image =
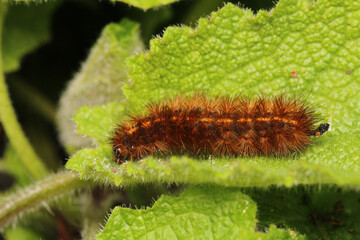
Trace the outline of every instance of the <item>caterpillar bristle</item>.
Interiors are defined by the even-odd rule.
[[[272,155],[282,156],[301,151],[309,145],[311,141],[310,136],[320,136],[331,129],[330,123],[324,123],[315,129],[315,124],[318,120],[318,116],[306,102],[296,98],[289,99],[284,95],[272,98],[261,96],[254,100],[238,96],[233,98],[227,97],[221,97],[209,98],[200,94],[196,94],[192,97],[185,98],[180,96],[157,103],[147,104],[147,115],[131,115],[130,120],[117,126],[110,141],[113,147],[113,154],[116,162],[121,163],[127,160],[133,161],[154,154],[181,154],[187,152],[192,155],[209,156],[252,156],[261,155],[268,156]]]

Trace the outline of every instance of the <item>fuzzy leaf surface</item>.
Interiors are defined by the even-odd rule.
[[[357,123],[360,110],[359,94],[360,88],[360,5],[358,1],[344,2],[339,0],[329,1],[320,0],[312,6],[308,1],[280,0],[272,13],[261,11],[255,16],[248,10],[244,10],[231,4],[212,14],[211,19],[200,19],[199,25],[195,30],[187,27],[168,27],[162,39],[158,38],[151,40],[150,51],[138,55],[129,59],[130,74],[133,84],[126,85],[123,89],[129,102],[129,109],[143,109],[145,104],[151,100],[155,101],[181,93],[205,92],[209,95],[236,95],[240,93],[247,96],[256,96],[260,94],[275,95],[286,92],[289,96],[310,95],[309,100],[323,116],[324,120],[332,123],[333,130],[318,138],[314,138],[310,147],[299,154],[289,157],[272,157],[195,159],[185,156],[171,156],[165,159],[159,159],[151,156],[140,161],[118,165],[112,161],[111,147],[108,143],[108,134],[114,126],[127,118],[118,115],[119,111],[124,111],[123,106],[119,106],[116,113],[103,114],[94,109],[91,113],[115,121],[100,127],[108,130],[101,133],[99,125],[89,123],[82,133],[91,134],[95,131],[100,135],[91,135],[99,144],[97,149],[83,149],[72,157],[67,164],[67,168],[78,171],[83,178],[96,178],[101,182],[120,185],[149,182],[205,183],[209,182],[227,186],[267,186],[272,184],[289,186],[300,184],[335,183],[341,185],[360,185],[360,129]],[[87,124],[83,116],[87,114],[81,110],[76,117],[78,126]],[[111,104],[104,108],[115,108]]]
[[[180,0],[112,0],[110,1],[116,2],[118,1],[123,2],[136,7],[146,10],[150,8],[157,7],[179,1]]]
[[[87,137],[76,135],[75,130],[76,126],[72,119],[78,109],[82,106],[99,106],[113,101],[122,102],[126,100],[121,89],[122,86],[130,81],[127,75],[128,71],[125,59],[129,56],[141,51],[143,49],[143,45],[139,35],[139,24],[126,19],[118,23],[112,23],[105,26],[100,36],[91,51],[86,61],[82,66],[81,69],[70,82],[66,90],[62,95],[57,116],[58,124],[60,131],[60,138],[64,145],[69,149],[75,148],[77,149],[92,144]],[[94,120],[85,116],[90,122]],[[100,122],[105,120],[98,119]],[[79,127],[84,129],[84,126]]]
[[[180,196],[176,198],[163,195],[152,207],[145,210],[135,210],[126,208],[116,207],[113,211],[103,231],[97,235],[98,239],[207,239],[302,239],[306,239],[292,231],[287,231],[271,226],[268,233],[263,233],[255,232],[256,222],[256,203],[236,189],[219,187],[194,187],[186,191]]]

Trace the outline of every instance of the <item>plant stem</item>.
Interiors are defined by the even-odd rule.
[[[5,80],[2,63],[2,52],[0,48],[0,118],[6,133],[11,143],[19,155],[23,163],[27,168],[32,176],[36,179],[41,179],[48,175],[48,171],[39,158],[30,144],[28,140],[25,136],[17,120],[14,109],[13,109],[6,85]],[[7,7],[6,3],[2,2],[0,4],[0,37],[2,34],[2,30],[6,11]],[[0,38],[0,46],[2,46],[1,38]]]
[[[35,207],[39,206],[43,202],[59,196],[69,191],[89,185],[89,182],[81,180],[79,178],[76,174],[68,171],[65,171],[58,174],[53,175],[30,186],[26,188],[20,189],[16,192],[5,198],[0,201],[0,229],[4,228],[8,224],[18,216],[30,211]]]

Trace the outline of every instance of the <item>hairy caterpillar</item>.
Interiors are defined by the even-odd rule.
[[[318,115],[303,101],[299,99],[290,99],[284,96],[270,98],[260,97],[255,100],[239,97],[232,98],[224,97],[208,98],[202,95],[198,94],[190,98],[178,97],[155,104],[147,105],[147,114],[142,116],[132,116],[129,121],[117,126],[110,141],[113,147],[113,155],[116,162],[121,163],[127,160],[135,161],[151,154],[170,154],[187,152],[193,155],[237,156],[272,155],[281,156],[288,155],[293,152],[297,152],[307,147],[311,141],[310,136],[320,136],[330,129],[330,123],[324,123],[315,129],[315,124],[318,120]]]

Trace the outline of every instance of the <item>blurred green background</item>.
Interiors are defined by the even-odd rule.
[[[261,9],[269,10],[276,5],[276,1],[264,0],[225,1],[219,0],[186,0],[146,11],[118,2],[90,0],[57,0],[49,21],[42,24],[49,26],[50,39],[23,57],[19,69],[6,74],[6,80],[17,115],[22,127],[36,151],[48,167],[54,171],[63,168],[68,156],[58,139],[58,134],[54,119],[59,99],[66,86],[80,68],[82,64],[86,59],[92,46],[96,41],[101,31],[108,23],[117,22],[124,18],[140,23],[141,33],[144,44],[148,49],[149,40],[156,35],[161,35],[167,26],[176,25],[176,26],[185,25],[196,27],[198,18],[208,16],[211,12],[220,9],[226,2],[231,2],[244,8],[249,8],[255,13]],[[43,237],[51,239],[59,236],[56,229],[63,224],[67,225],[73,237],[80,236],[78,223],[68,223],[67,213],[56,211],[52,217],[40,213],[40,219],[36,214],[24,220],[24,224],[15,229],[6,232],[6,238],[11,239],[27,236],[34,238]],[[100,201],[110,195],[113,200],[110,206],[122,205],[131,206],[150,206],[162,192],[179,193],[180,186],[172,186],[164,188],[160,186],[139,186],[126,191],[120,190],[114,192],[102,189],[94,189],[92,193],[94,200]],[[10,22],[8,28],[20,26],[26,23],[27,14],[36,16],[38,8],[43,7],[40,3],[18,4],[10,3],[6,20]],[[17,184],[22,184],[19,179],[14,178],[7,172],[0,170],[0,191],[4,191]],[[9,144],[6,136],[0,124],[0,160]],[[32,17],[24,28],[29,31],[34,31],[32,21],[43,21]],[[37,108],[43,104],[43,109],[47,109],[47,114]],[[104,204],[103,214],[107,211],[109,204]],[[27,224],[35,231],[28,232]],[[69,213],[77,205],[68,208]],[[0,239],[4,239],[4,235],[0,235]],[[98,219],[103,219],[102,214]]]

